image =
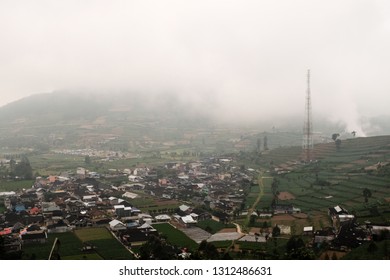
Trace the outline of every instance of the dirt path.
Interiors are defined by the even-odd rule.
[[[255,210],[261,199],[264,195],[264,184],[263,179],[271,179],[274,177],[265,177],[260,175],[258,179],[259,193],[259,194],[256,199],[251,208],[249,208],[247,217],[246,222],[246,224],[248,224],[250,219],[250,217],[254,210]]]
[[[236,223],[232,223],[236,226],[236,231],[241,234],[243,234],[242,230],[240,225]]]

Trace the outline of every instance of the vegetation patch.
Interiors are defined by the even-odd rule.
[[[216,220],[208,219],[210,220],[199,221],[197,224],[197,226],[208,232],[212,234],[214,234],[225,228],[235,228],[236,226],[232,224],[224,224],[220,222],[214,221]]]
[[[66,256],[61,259],[68,260],[102,260],[103,258],[99,255],[95,253],[88,253],[86,254],[74,255],[70,256]]]
[[[133,259],[133,255],[120,243],[113,237],[109,239],[92,240],[88,242],[97,248],[95,250],[103,259],[108,260],[126,260]]]
[[[93,240],[108,239],[112,238],[112,236],[109,231],[105,228],[85,228],[81,229],[78,229],[74,231],[75,235],[83,242],[91,241]]]
[[[283,191],[279,193],[278,198],[280,200],[291,200],[295,199],[295,196],[292,194],[288,192],[284,191]]]
[[[34,181],[30,180],[20,180],[12,181],[4,180],[0,180],[0,192],[19,191],[17,190],[27,189],[31,188],[34,183]]]
[[[181,231],[175,228],[171,225],[167,223],[164,223],[160,224],[154,224],[153,227],[161,234],[166,237],[167,241],[173,245],[175,245],[179,247],[189,248],[191,250],[195,250],[198,248],[198,244],[193,240],[191,239]]]
[[[82,247],[82,242],[71,232],[66,232],[68,233],[49,234],[47,242],[44,244],[32,244],[23,246],[23,259],[38,259],[43,260],[48,259],[54,242],[55,238],[58,238],[60,245],[58,252],[61,258],[69,257],[77,255],[80,255]]]

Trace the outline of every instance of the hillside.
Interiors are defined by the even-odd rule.
[[[0,146],[12,149],[23,149],[46,150],[62,148],[90,148],[120,151],[140,152],[145,151],[150,152],[176,149],[180,151],[184,149],[191,152],[216,152],[220,153],[245,151],[250,152],[255,150],[257,141],[263,142],[266,135],[269,139],[268,144],[270,149],[279,148],[298,147],[293,154],[299,154],[302,136],[300,119],[278,120],[260,120],[249,123],[243,121],[229,122],[218,117],[213,103],[206,100],[199,102],[183,99],[174,94],[159,95],[136,93],[121,93],[109,94],[66,92],[55,92],[44,94],[37,94],[14,102],[0,108]],[[341,125],[323,121],[316,124],[316,143],[329,139],[331,133],[344,131]],[[285,152],[291,153],[291,149],[284,152],[279,150],[270,154],[274,162],[283,162]],[[377,118],[376,122],[385,128],[384,118]],[[316,152],[320,155],[327,152],[326,147]],[[345,133],[346,137],[351,137],[350,134]]]
[[[47,94],[37,94],[9,104],[0,108],[0,129],[1,133],[0,140],[0,145],[12,148],[22,148],[47,149],[55,147],[72,147],[83,148],[100,145],[97,143],[116,138],[118,143],[114,143],[112,149],[129,149],[129,141],[170,141],[183,137],[183,130],[203,128],[207,128],[210,121],[202,114],[196,115],[174,96],[166,95],[164,99],[151,99],[151,97],[140,94],[133,94],[129,95],[121,94],[114,95],[82,94],[62,92]]]
[[[313,225],[318,228],[328,223],[327,208],[341,205],[357,216],[359,222],[363,223],[368,220],[377,223],[389,223],[390,217],[390,136],[375,136],[377,137],[358,138],[343,140],[339,150],[333,142],[315,145],[315,161],[309,164],[300,163],[301,149],[297,147],[274,149],[260,156],[262,168],[278,180],[278,190],[281,194],[279,203],[291,203],[310,215]],[[263,192],[265,193],[257,207],[259,210],[269,207],[273,198],[270,187]],[[370,191],[370,196],[365,199],[364,192],[365,188]]]

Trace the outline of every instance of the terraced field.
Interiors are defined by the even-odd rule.
[[[274,156],[273,165],[283,166],[282,161],[293,163],[288,165],[290,169],[286,168],[287,173],[276,175],[279,181],[278,191],[291,193],[295,198],[287,201],[303,211],[310,214],[319,211],[326,214],[328,208],[337,205],[341,205],[352,211],[358,216],[369,216],[369,209],[373,207],[378,208],[383,221],[389,221],[386,214],[390,209],[390,173],[390,136],[372,137],[343,140],[340,148],[338,151],[334,143],[320,144],[315,146],[314,152],[317,161],[306,165],[298,164],[299,158],[297,149],[282,149],[270,152],[268,156]],[[366,204],[363,194],[365,188],[369,189],[372,195]],[[267,204],[264,199],[261,204]]]

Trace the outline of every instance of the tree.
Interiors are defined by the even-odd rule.
[[[286,245],[286,255],[287,259],[300,260],[309,260],[314,259],[314,255],[312,251],[310,249],[306,248],[305,244],[301,237],[293,236],[288,240],[288,241]]]
[[[91,159],[89,155],[86,155],[85,158],[85,160],[84,160],[87,165],[91,164]]]
[[[328,254],[326,253],[324,257],[324,260],[329,260],[330,259]]]
[[[367,250],[369,253],[373,253],[378,250],[378,247],[374,241],[371,241],[367,248]]]
[[[337,150],[339,150],[341,146],[341,140],[340,139],[336,139],[335,143],[336,145]]]
[[[336,139],[341,135],[339,133],[336,133],[332,134],[332,140],[335,141],[336,141]]]
[[[256,152],[259,153],[261,149],[261,140],[262,139],[258,138],[256,144]]]
[[[177,259],[177,256],[175,248],[160,237],[158,236],[151,235],[146,243],[141,246],[139,251],[140,253],[140,259],[145,259],[164,260],[168,260]]]
[[[4,242],[5,244],[3,236],[0,236],[0,259],[1,259],[5,252],[5,249]]]
[[[281,232],[280,227],[279,229],[278,225],[275,225],[275,226],[272,231],[272,236],[275,237],[279,236]]]
[[[23,156],[18,164],[14,164],[13,166],[13,170],[11,170],[15,176],[26,179],[30,179],[29,180],[33,178],[33,173],[32,168],[28,159],[26,156]]]
[[[369,199],[372,195],[371,191],[367,188],[366,187],[363,191],[363,195],[365,199],[365,203],[368,203],[368,197]]]
[[[267,136],[264,136],[264,141],[263,139],[264,145],[264,150],[267,151],[268,149],[268,140]]]
[[[337,150],[339,150],[341,146],[341,139],[337,138],[341,135],[339,133],[335,133],[333,134],[332,135],[332,139],[335,143]]]
[[[250,218],[249,222],[249,226],[253,226],[252,227],[255,225],[256,221],[256,216],[255,215],[251,215]]]
[[[200,259],[219,259],[219,254],[217,249],[214,244],[210,243],[209,243],[205,240],[203,240],[199,245],[198,249],[196,253],[197,257]]]

